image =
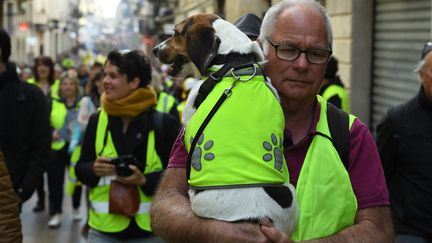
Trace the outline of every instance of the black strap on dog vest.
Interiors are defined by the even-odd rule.
[[[232,65],[228,63],[224,65],[224,66],[214,73],[209,75],[209,77],[204,81],[202,85],[201,85],[194,103],[194,107],[197,109],[206,98],[211,91],[212,91],[216,84],[216,83],[220,81],[223,77],[232,67]]]

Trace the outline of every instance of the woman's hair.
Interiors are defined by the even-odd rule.
[[[59,97],[63,97],[62,91],[61,89],[61,85],[64,81],[68,79],[72,81],[74,83],[75,87],[75,91],[76,97],[82,96],[82,90],[80,86],[80,82],[77,76],[71,75],[67,72],[64,72],[61,77],[60,80],[60,88],[58,89],[58,93]]]
[[[89,80],[86,85],[85,89],[86,95],[93,95],[95,94],[100,95],[98,92],[96,85],[96,81],[98,80],[102,80],[103,79],[105,74],[104,73],[103,71],[100,71],[91,76]]]
[[[51,86],[54,82],[54,63],[52,59],[50,57],[46,56],[41,56],[34,59],[34,64],[33,71],[36,82],[39,82],[40,77],[37,71],[37,66],[40,65],[45,65],[49,67],[49,72],[48,81]]]
[[[144,87],[150,84],[152,78],[151,73],[152,72],[150,62],[143,52],[139,50],[123,51],[119,51],[115,50],[110,52],[107,57],[107,62],[118,67],[119,73],[127,75],[127,81],[132,82],[134,78],[139,78],[140,82],[139,87]]]
[[[266,37],[273,33],[273,31],[278,31],[274,29],[279,16],[284,10],[289,9],[293,7],[300,6],[307,6],[311,7],[319,12],[323,19],[326,29],[328,47],[332,50],[332,45],[333,37],[331,24],[329,18],[321,4],[314,0],[284,0],[272,6],[267,12],[264,17],[262,22],[260,34],[258,39],[263,43],[263,48],[264,54],[268,53],[269,44],[266,40]]]

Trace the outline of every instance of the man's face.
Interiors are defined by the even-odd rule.
[[[307,61],[306,53],[301,53],[299,57],[293,61],[284,60],[276,56],[276,50],[269,44],[269,49],[266,57],[268,61],[265,67],[266,72],[281,97],[283,102],[294,101],[313,101],[320,88],[324,75],[326,67],[326,63],[322,64],[313,64]],[[280,14],[273,32],[268,37],[274,44],[279,45],[288,44],[303,49],[313,48],[328,49],[326,30],[323,19],[317,11],[302,6],[285,10]],[[264,42],[268,40],[260,40]]]
[[[421,76],[422,82],[424,89],[426,97],[431,101],[432,101],[432,52],[430,52],[426,55],[425,59],[426,63],[425,69],[422,73]]]

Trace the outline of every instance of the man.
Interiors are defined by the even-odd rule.
[[[285,115],[285,155],[290,174],[290,182],[296,185],[296,192],[300,207],[300,218],[295,231],[291,237],[278,232],[269,222],[262,222],[262,225],[244,223],[236,224],[207,219],[199,218],[192,213],[187,193],[186,167],[187,152],[181,142],[181,135],[173,148],[169,166],[161,183],[160,188],[152,207],[152,226],[155,233],[168,241],[185,242],[288,242],[310,240],[314,242],[392,242],[392,227],[389,209],[388,194],[383,173],[378,154],[373,138],[366,126],[357,119],[351,118],[349,163],[346,170],[330,140],[322,134],[329,134],[326,116],[326,104],[317,94],[321,86],[328,59],[331,55],[332,37],[330,22],[321,6],[313,0],[287,0],[273,6],[264,17],[259,38],[268,61],[265,66],[265,70],[279,94]]]
[[[389,110],[385,118],[377,127],[377,141],[387,182],[389,188],[392,213],[396,232],[395,240],[399,243],[424,243],[432,241],[432,210],[431,206],[432,198],[432,166],[431,162],[432,152],[432,132],[431,128],[432,120],[432,43],[426,43],[421,59],[416,69],[422,83],[418,94],[407,102]]]
[[[349,97],[345,89],[345,87],[340,78],[337,74],[338,70],[338,60],[333,56],[331,56],[328,62],[326,71],[325,73],[323,85],[319,93],[325,100],[346,112],[350,111],[349,101]]]
[[[262,21],[259,17],[252,13],[247,13],[239,18],[234,24],[237,28],[247,35],[251,40],[255,41],[258,37],[261,24]]]
[[[49,117],[45,98],[41,90],[36,86],[22,82],[17,75],[15,66],[9,62],[9,58],[11,51],[11,46],[10,37],[5,30],[0,29],[0,125],[0,140],[7,165],[14,189],[18,197],[20,204],[30,198],[45,170],[47,162],[50,156],[50,136]]]

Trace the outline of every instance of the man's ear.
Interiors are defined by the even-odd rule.
[[[195,65],[198,69],[202,75],[205,75],[207,69],[217,54],[218,49],[220,44],[220,40],[215,34],[215,30],[210,27],[197,24],[189,28],[187,37],[188,53],[191,60]]]
[[[140,80],[138,77],[136,77],[130,82],[129,83],[130,87],[133,89],[137,89],[139,86],[141,81]]]

